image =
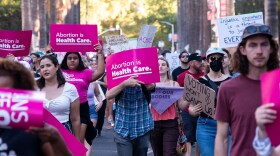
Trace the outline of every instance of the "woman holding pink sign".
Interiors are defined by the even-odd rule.
[[[39,61],[40,75],[42,76],[37,80],[37,84],[40,90],[46,92],[46,98],[44,101],[44,107],[64,125],[64,127],[68,129],[76,138],[80,140],[80,125],[79,102],[79,98],[77,90],[75,86],[65,81],[65,79],[59,67],[58,61],[56,57],[52,55],[44,55]]]
[[[65,144],[57,129],[47,124],[46,124],[41,128],[35,127],[31,127],[26,131],[21,129],[9,128],[0,128],[0,142],[1,150],[0,155],[6,155],[29,156],[36,156],[41,155],[54,156],[52,155],[61,156],[68,156],[72,155],[71,153]],[[19,63],[0,58],[0,88],[10,88],[15,89],[26,90],[30,91],[35,90],[36,85],[33,76],[29,70]],[[0,98],[2,100],[3,100],[1,96]]]
[[[98,66],[96,70],[95,71],[88,69],[85,67],[80,54],[78,53],[80,52],[67,52],[61,63],[61,68],[65,77],[66,81],[72,84],[77,88],[80,99],[80,116],[81,122],[80,133],[80,137],[81,141],[85,139],[85,137],[87,141],[90,145],[92,140],[91,134],[94,133],[90,131],[93,131],[86,128],[88,127],[92,129],[92,124],[90,120],[89,109],[89,105],[87,99],[87,91],[90,83],[96,80],[103,74],[105,69],[104,64],[104,56],[103,52],[102,47],[100,44],[96,44],[98,45],[95,45],[95,50],[97,50],[98,58]]]

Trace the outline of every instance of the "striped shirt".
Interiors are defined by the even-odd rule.
[[[126,87],[122,92],[122,94],[117,104],[116,110],[115,123],[115,127],[114,129],[116,133],[123,137],[127,137],[131,140],[143,135],[148,132],[154,128],[154,124],[151,112],[148,104],[143,92],[142,93],[142,88],[137,86],[138,87]]]

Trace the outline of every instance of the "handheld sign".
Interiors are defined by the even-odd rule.
[[[190,75],[188,74],[187,73],[184,82],[184,91],[185,89],[184,98],[185,100],[193,105],[201,104],[202,106],[202,111],[206,114],[214,118],[215,110],[215,98],[216,94],[214,90],[201,83]]]
[[[261,90],[262,100],[262,104],[274,103],[275,105],[273,109],[275,109],[277,112],[277,117],[274,123],[266,125],[266,130],[269,137],[273,146],[278,146],[280,143],[280,137],[279,133],[280,127],[280,76],[279,78],[280,73],[280,69],[278,69],[273,71],[265,73],[261,75]]]
[[[43,100],[45,96],[45,94],[41,92],[34,91],[18,90],[12,89],[0,88],[0,127],[7,128],[13,128],[28,129],[30,126],[41,127],[43,126]]]
[[[31,30],[25,31],[16,31],[0,30],[0,57],[6,57],[8,54],[12,54],[16,57],[20,56],[24,56],[28,55],[30,51],[30,47],[31,41],[32,32]]]
[[[141,29],[137,44],[137,48],[145,48],[152,47],[153,40],[157,29],[157,27],[152,25],[143,25]]]
[[[129,44],[128,40],[125,35],[114,35],[110,36],[105,36],[106,41],[107,43],[110,47],[114,54],[115,53],[120,52],[126,50],[130,49],[129,48]]]
[[[217,19],[218,30],[219,38],[219,47],[225,48],[230,47],[236,47],[241,41],[242,40],[241,37],[243,33],[244,28],[252,24],[263,24],[263,13],[261,12],[257,12],[259,13],[243,14],[244,15],[231,16],[220,18]]]
[[[58,52],[80,52],[84,53],[90,51],[94,51],[94,45],[98,43],[97,29],[97,25],[85,25],[65,24],[61,24],[55,25],[57,24],[51,24],[50,27],[50,44],[53,49],[53,51]]]
[[[170,67],[170,73],[172,73],[174,69],[175,69],[180,66],[179,53],[166,53],[166,59],[169,63]]]
[[[182,87],[160,86],[156,86],[155,90],[156,91],[151,94],[151,104],[154,109],[160,114],[161,114],[166,110],[179,99],[183,96],[184,90],[184,88]]]
[[[144,48],[142,49],[136,49],[124,51],[120,53],[115,53],[107,57],[106,62],[107,79],[108,85],[108,89],[109,89],[117,85],[134,75],[138,75],[137,81],[138,80],[142,81],[147,84],[156,82],[160,82],[159,73],[157,50],[156,48]]]

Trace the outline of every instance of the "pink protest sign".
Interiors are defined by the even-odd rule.
[[[94,51],[94,49],[93,45],[98,44],[97,27],[96,25],[85,25],[65,24],[61,24],[57,25],[55,24],[51,24],[50,27],[50,44],[53,49],[53,51],[58,52],[79,52],[86,53],[84,52]]]
[[[276,146],[280,144],[280,137],[279,133],[280,127],[280,69],[278,69],[273,71],[265,73],[261,75],[261,83],[262,99],[262,103],[265,104],[270,103],[274,103],[275,105],[274,109],[277,111],[277,118],[273,124],[267,124],[266,127],[267,132],[273,146]]]
[[[65,142],[70,151],[72,152],[73,156],[83,156],[85,155],[87,150],[69,131],[54,117],[51,113],[44,109],[44,121],[49,124],[55,127],[59,131]]]
[[[17,57],[20,56],[25,56],[29,54],[30,48],[32,31],[31,30],[27,31],[16,31],[0,30],[0,57],[5,57],[9,54],[12,54]]]
[[[28,129],[30,126],[41,127],[43,126],[43,100],[45,96],[45,94],[41,92],[33,91],[18,90],[12,89],[0,88],[0,127]]]
[[[146,84],[152,83],[160,81],[159,74],[158,57],[156,48],[144,48],[140,49],[135,49],[124,51],[119,53],[115,53],[107,57],[106,62],[107,80],[109,89],[119,84],[133,75],[138,75],[138,80],[142,81]]]

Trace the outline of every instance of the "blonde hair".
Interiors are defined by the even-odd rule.
[[[167,72],[167,79],[170,80],[171,80],[170,67],[168,61],[162,57],[159,57],[158,60],[161,60],[166,62],[167,66],[169,69]]]

